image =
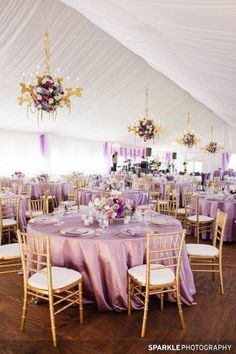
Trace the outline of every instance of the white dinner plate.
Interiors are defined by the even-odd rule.
[[[94,230],[89,228],[85,228],[81,227],[82,228],[66,228],[61,230],[60,232],[62,235],[71,236],[89,236],[94,235],[95,231]]]
[[[59,218],[55,218],[51,217],[52,218],[41,218],[43,219],[34,218],[30,219],[29,223],[31,223],[35,225],[48,225],[56,223],[60,221]]]

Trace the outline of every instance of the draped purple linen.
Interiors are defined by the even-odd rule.
[[[28,224],[27,232],[39,235],[49,235],[51,243],[52,265],[71,268],[81,272],[83,279],[83,285],[84,303],[90,303],[95,302],[99,311],[122,311],[127,310],[127,270],[132,267],[145,263],[146,236],[137,233],[135,237],[119,238],[114,235],[125,227],[120,221],[110,226],[108,229],[100,231],[99,236],[91,239],[84,236],[76,236],[76,237],[61,235],[57,225],[49,225],[42,227],[38,227],[32,224]],[[186,246],[184,244],[180,273],[180,291],[182,303],[189,305],[194,305],[193,296],[196,292],[192,273],[187,254]],[[170,217],[165,216],[169,227],[160,227],[153,225],[149,226],[159,232],[173,232],[182,229],[180,222]],[[63,228],[73,227],[80,228],[83,224],[79,215],[74,217],[63,217],[64,224]],[[142,308],[141,304],[135,301],[132,301],[133,308]],[[135,223],[131,223],[129,227],[140,229],[141,224]],[[97,222],[89,226],[94,229],[97,228]],[[172,297],[168,296],[169,301],[177,301]]]
[[[223,152],[222,155],[222,167],[223,171],[227,171],[229,164],[229,159],[230,157],[228,152]]]
[[[126,160],[129,158],[134,159],[135,162],[137,158],[137,157],[146,156],[146,148],[135,148],[137,147],[132,148],[123,146],[116,146],[111,143],[107,142],[106,141],[103,145],[103,155],[105,160],[107,164],[107,168],[108,172],[110,172],[112,157],[113,153],[117,151],[118,155]],[[44,137],[42,138],[42,144],[43,142]],[[41,144],[41,139],[40,142]]]
[[[40,138],[40,150],[43,157],[45,155],[46,147],[46,138],[45,134],[41,134],[39,138]]]
[[[204,215],[209,216],[215,219],[217,214],[217,210],[219,209],[223,212],[227,214],[227,221],[225,229],[224,240],[225,241],[233,241],[234,239],[234,224],[236,217],[236,203],[235,201],[227,200],[212,200],[204,198],[200,198],[199,205],[199,210],[200,214]],[[204,233],[203,238],[206,238],[206,235]]]

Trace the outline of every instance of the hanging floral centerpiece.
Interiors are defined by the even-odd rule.
[[[45,70],[42,76],[40,76],[38,70],[36,73],[36,78],[34,80],[33,74],[31,74],[31,83],[27,84],[24,82],[20,84],[21,94],[18,98],[19,105],[26,104],[27,108],[27,114],[28,116],[29,110],[33,113],[37,112],[37,117],[39,122],[39,118],[43,119],[43,113],[46,111],[48,118],[56,119],[57,111],[58,107],[64,107],[68,108],[69,112],[71,107],[71,97],[74,96],[80,97],[81,95],[82,88],[75,88],[69,87],[64,89],[62,85],[63,78],[58,76],[50,74],[49,55],[49,40],[47,32],[44,38],[45,60]],[[23,74],[23,79],[25,82],[25,74]],[[36,83],[33,82],[36,79]],[[33,109],[34,106],[37,109]]]
[[[202,148],[202,150],[209,153],[214,154],[224,149],[224,146],[220,144],[215,141],[214,142],[213,133],[213,127],[211,127],[211,141],[206,145]]]
[[[159,120],[156,124],[154,121],[150,116],[148,112],[148,89],[146,89],[146,101],[145,114],[143,118],[139,119],[137,123],[132,127],[128,127],[128,132],[132,132],[146,142],[147,141],[153,139],[157,136],[159,136],[160,133],[164,131],[164,127]]]
[[[189,149],[193,147],[195,145],[199,144],[201,141],[198,135],[196,135],[192,129],[190,127],[190,116],[188,113],[188,126],[187,130],[184,131],[182,136],[178,137],[176,140],[177,143],[181,145],[183,145]]]

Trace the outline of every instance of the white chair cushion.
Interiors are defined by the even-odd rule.
[[[213,222],[214,220],[214,218],[203,215],[199,215],[199,222]],[[190,216],[189,215],[188,220],[193,222],[197,222],[197,215],[192,215],[194,216]]]
[[[1,245],[0,248],[0,259],[15,258],[21,257],[20,256],[20,248],[18,243],[14,243],[12,244]]]
[[[53,290],[59,289],[65,287],[78,281],[82,278],[82,275],[78,272],[74,270],[62,267],[53,266],[51,267],[52,273],[52,284]],[[47,290],[48,288],[47,272],[47,268],[43,268],[42,270],[32,275],[28,280],[28,284],[36,288]]]
[[[208,256],[213,257],[211,256],[216,256],[219,254],[219,250],[215,247],[210,245],[202,244],[187,244],[186,247],[187,247],[187,251],[190,256]]]
[[[151,270],[150,273],[150,285],[161,285],[169,283],[171,283],[176,280],[175,279],[175,275],[173,271],[169,268],[164,268],[162,269]],[[146,265],[140,265],[129,269],[128,272],[131,276],[139,282],[143,284],[147,283],[146,282]],[[160,268],[165,266],[159,264],[154,264],[156,265],[151,265],[151,269],[153,267],[159,266]]]
[[[3,227],[15,226],[17,224],[16,221],[17,220],[11,219],[2,219],[2,223]]]
[[[185,208],[180,208],[177,210],[177,214],[185,214]]]
[[[43,215],[43,211],[32,211],[32,217],[35,217]],[[30,217],[30,212],[28,211],[26,211],[25,215],[28,217]]]

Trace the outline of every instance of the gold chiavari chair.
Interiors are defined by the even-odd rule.
[[[19,272],[21,268],[21,263],[20,258],[21,260],[19,244],[17,243],[12,243],[10,244],[0,245],[0,274],[4,274],[8,273]]]
[[[177,216],[178,220],[180,220],[184,228],[186,227],[187,219],[189,215],[189,211],[191,203],[192,197],[193,194],[188,192],[189,193],[184,193],[184,208],[178,208],[177,212]]]
[[[227,214],[223,213],[218,209],[216,218],[215,233],[214,231],[213,243],[212,245],[202,244],[187,244],[187,249],[190,262],[193,272],[211,272],[214,281],[215,273],[219,273],[220,281],[221,293],[224,294],[223,280],[222,261],[223,242],[225,230],[225,227],[227,219]]]
[[[22,319],[21,326],[21,330],[24,331],[25,325],[28,301],[28,296],[34,296],[49,301],[50,317],[53,342],[53,346],[56,347],[57,343],[55,321],[55,315],[61,312],[67,308],[75,304],[79,304],[80,318],[80,323],[83,323],[83,309],[82,286],[82,275],[77,271],[63,267],[59,267],[51,265],[51,259],[50,236],[37,236],[21,233],[18,229],[18,237],[20,248],[23,271],[24,283],[24,295]],[[59,309],[55,311],[55,306]],[[67,304],[63,305],[66,300]]]
[[[213,235],[214,229],[214,218],[208,216],[202,215],[199,214],[199,196],[197,195],[193,195],[191,201],[191,203],[189,211],[190,216],[187,217],[187,228],[194,228],[194,230],[196,230],[197,243],[199,243],[200,235],[201,234],[205,232],[209,232],[212,236]]]
[[[21,195],[26,195],[30,197],[31,197],[32,193],[32,185],[28,183],[26,184],[22,181],[21,181],[18,188],[18,194]]]
[[[145,337],[147,319],[148,315],[149,297],[151,295],[160,295],[161,301],[161,309],[163,309],[164,303],[164,294],[171,293],[176,296],[182,328],[185,328],[180,295],[180,271],[182,252],[185,235],[185,231],[181,231],[177,232],[160,234],[156,233],[147,233],[146,264],[137,266],[129,269],[128,272],[128,314],[131,315],[131,297],[134,297],[144,305],[144,311],[141,335],[141,337]]]
[[[55,206],[55,187],[54,182],[49,182],[45,183],[41,183],[42,196],[45,198],[47,198],[49,206],[54,210]]]
[[[0,199],[0,244],[2,244],[2,240],[4,236],[8,235],[8,243],[10,243],[11,238],[11,234],[14,233],[16,234],[16,230],[18,229],[19,223],[19,206],[20,200],[19,196],[11,196],[13,197],[1,198]]]
[[[172,192],[172,188],[171,184],[166,184],[164,188],[164,200],[170,200]]]
[[[67,200],[66,201],[62,201],[61,204],[63,204],[67,206],[69,204],[73,204],[73,208],[79,209],[80,203],[80,190],[76,187],[71,184],[66,190],[66,196]]]
[[[28,203],[28,210],[25,214],[28,219],[31,219],[35,217],[40,216],[44,214],[47,214],[49,210],[48,205],[48,199],[44,197],[43,197],[39,199],[35,199],[29,198]]]

